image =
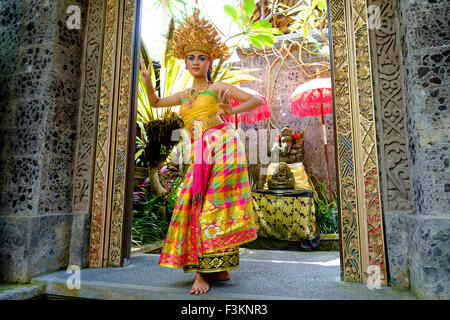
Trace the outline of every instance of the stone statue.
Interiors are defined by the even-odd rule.
[[[268,164],[266,179],[264,185],[264,189],[279,189],[284,190],[289,189],[310,190],[308,179],[303,163],[304,155],[304,131],[294,132],[288,124],[280,131],[280,136],[273,145],[269,154],[271,158],[271,163]],[[276,172],[278,176],[274,176]]]
[[[271,178],[268,182],[268,189],[271,190],[277,190],[294,189],[295,187],[295,181],[294,176],[287,164],[283,162],[280,162],[274,173]]]
[[[294,132],[288,124],[281,131],[281,135],[279,141],[275,142],[271,150],[271,162],[273,163],[284,162],[289,164],[299,162],[303,162],[304,156],[304,131]]]
[[[280,142],[281,148],[280,156],[287,157],[290,153],[292,146],[293,142],[293,138],[292,134],[288,133],[282,131],[281,134]]]
[[[294,153],[296,156],[296,162],[303,162],[304,158],[304,132],[302,131],[297,132],[299,133],[294,133],[293,138],[294,136],[294,141],[295,141],[291,149],[291,153],[293,149],[294,151],[293,155]]]

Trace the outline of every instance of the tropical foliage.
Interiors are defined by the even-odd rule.
[[[327,0],[312,0],[310,6],[304,6],[295,8],[289,13],[296,13],[295,20],[290,26],[290,30],[294,31],[301,28],[306,39],[310,31],[314,31],[322,29],[326,26],[327,18]]]
[[[267,20],[260,20],[254,21],[253,19],[255,8],[254,0],[244,0],[242,10],[239,6],[233,7],[229,5],[225,5],[224,8],[225,13],[231,18],[233,22],[239,26],[241,32],[227,39],[227,41],[237,37],[240,38],[238,42],[235,46],[252,44],[258,48],[262,48],[263,46],[272,47],[277,40],[275,35],[282,33],[277,29],[272,27],[272,24]]]
[[[133,210],[132,231],[132,240],[134,244],[140,246],[147,243],[156,242],[163,240],[167,232],[172,213],[176,204],[178,197],[178,193],[181,186],[179,182],[182,180],[182,174],[169,169],[168,164],[162,168],[160,177],[162,187],[168,192],[163,196],[156,194],[152,189],[148,178],[142,184],[135,186]]]
[[[139,246],[145,244],[160,241],[165,237],[168,229],[168,223],[166,219],[158,215],[159,209],[165,209],[166,204],[162,197],[158,195],[155,195],[146,189],[145,186],[141,186],[141,191],[137,191],[133,194],[139,199],[135,204],[133,210],[132,237],[132,241],[134,244]]]
[[[277,40],[276,35],[281,33],[277,28],[273,28],[271,23],[267,20],[254,20],[254,15],[255,7],[254,0],[244,0],[242,8],[238,6],[233,7],[229,5],[224,5],[224,11],[239,28],[240,32],[227,38],[224,42],[229,42],[233,40],[234,44],[228,44],[231,50],[232,55],[239,47],[251,44],[258,48],[263,48],[264,45],[270,49]],[[220,58],[216,69],[212,76],[212,80],[218,79],[218,73],[222,65],[225,61]]]
[[[264,3],[264,11],[266,15],[266,19],[285,34],[296,33],[300,33],[302,36],[298,43],[303,49],[313,54],[319,54],[327,58],[329,57],[329,45],[328,40],[323,30],[328,26],[327,0],[308,0],[298,1],[295,5],[289,6],[283,3],[285,1],[275,0],[266,0]],[[256,17],[260,15],[257,10],[255,13]],[[257,5],[261,6],[261,2]]]
[[[337,220],[337,196],[333,191],[333,199],[330,199],[327,190],[325,182],[318,184],[318,191],[310,179],[309,181],[312,188],[313,197],[315,204],[316,214],[316,218],[318,226],[320,232],[325,234],[330,233],[337,233],[339,228]]]
[[[188,10],[188,4],[186,1],[180,0],[154,0],[153,5],[155,9],[162,8],[162,12],[163,16],[170,16],[170,17],[175,19],[175,21],[179,23],[183,20],[186,15],[185,14]],[[177,8],[181,5],[183,9],[181,10]]]
[[[327,10],[327,0],[311,0],[311,6],[303,7],[299,7],[294,18],[294,22],[290,25],[289,29],[293,32],[299,29],[301,29],[304,41],[315,46],[315,51],[312,53],[317,53],[325,57],[329,57],[329,43],[322,30],[327,26],[328,19]],[[321,40],[317,40],[315,37],[311,36],[311,32],[317,34]]]
[[[182,128],[183,124],[182,119],[170,108],[155,108],[151,106],[148,98],[145,84],[144,84],[141,73],[139,75],[139,90],[138,95],[139,99],[137,116],[138,132],[136,140],[137,150],[135,157],[137,164],[149,168],[150,185],[153,191],[158,195],[163,195],[167,193],[161,185],[159,179],[159,171],[160,167],[170,154],[179,141],[172,141],[172,132]],[[154,82],[154,88],[159,91],[159,97],[166,97],[185,89],[191,76],[184,70],[180,61],[171,56],[166,44],[165,53],[160,67],[156,70],[152,66],[152,78]],[[151,62],[148,50],[144,42],[141,40],[141,57],[144,61],[146,69]],[[168,42],[173,34],[174,24],[172,19],[168,33]]]
[[[169,197],[164,197],[154,194],[148,184],[139,185],[134,193],[133,219],[132,228],[132,242],[136,245],[140,246],[148,243],[157,242],[163,240],[168,230],[170,218],[177,200],[177,193],[178,189],[173,188],[178,185],[175,181],[165,181],[170,183],[167,184],[169,193]],[[180,176],[174,179],[180,179]]]

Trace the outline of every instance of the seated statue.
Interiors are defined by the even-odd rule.
[[[294,189],[295,187],[295,181],[293,173],[290,170],[287,164],[283,162],[280,162],[277,168],[273,174],[270,180],[268,180],[268,188],[271,190],[277,190]]]
[[[294,177],[295,185],[292,189],[303,190],[311,190],[303,163],[304,155],[304,131],[294,132],[288,124],[281,131],[281,135],[279,140],[275,142],[270,152],[271,160],[267,168],[267,173],[266,182],[263,189],[268,189],[268,183],[278,166],[278,163],[284,162]]]

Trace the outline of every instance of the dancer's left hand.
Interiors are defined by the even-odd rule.
[[[230,102],[230,98],[228,90],[220,90],[218,94],[218,102],[220,109],[221,107],[221,111],[219,111],[217,115],[220,116],[224,115],[229,116],[227,115],[232,115],[232,107]]]

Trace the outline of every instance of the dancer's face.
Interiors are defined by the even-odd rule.
[[[189,54],[186,58],[186,67],[189,72],[195,77],[205,77],[210,66],[210,61],[206,55],[202,54],[192,53],[194,54]]]

